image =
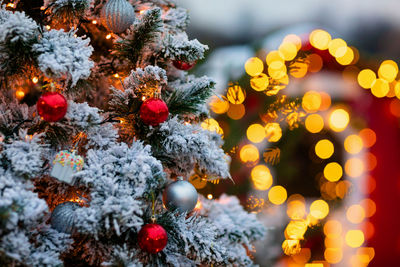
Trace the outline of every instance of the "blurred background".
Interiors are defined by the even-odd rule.
[[[193,71],[213,77],[217,82],[217,94],[210,102],[214,119],[204,123],[203,127],[223,134],[225,141],[224,148],[232,158],[231,171],[234,182],[208,184],[197,177],[192,177],[193,184],[210,199],[225,193],[238,195],[246,208],[257,214],[269,229],[268,237],[249,250],[259,266],[396,266],[400,243],[397,208],[400,201],[400,155],[397,151],[400,147],[400,87],[398,69],[400,50],[400,18],[398,14],[400,4],[399,0],[342,0],[330,1],[308,0],[265,1],[261,0],[201,1],[177,0],[178,4],[188,9],[191,16],[189,34],[210,46],[210,51],[204,62],[199,62]]]

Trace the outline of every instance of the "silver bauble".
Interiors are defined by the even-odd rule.
[[[187,212],[191,212],[195,207],[197,203],[198,198],[198,194],[194,186],[189,182],[182,180],[178,180],[168,185],[165,189],[163,193],[163,202],[166,208],[170,211]]]
[[[55,229],[60,232],[71,234],[74,230],[76,215],[75,211],[79,206],[80,205],[74,202],[65,202],[56,206],[51,215],[50,222],[51,226]]]
[[[103,7],[101,11],[101,17],[104,25],[110,30],[115,33],[122,33],[132,25],[135,19],[135,14],[133,6],[129,2],[125,0],[109,0]]]

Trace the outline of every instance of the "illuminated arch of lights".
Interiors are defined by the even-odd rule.
[[[367,128],[357,131],[348,126],[351,122],[351,117],[346,106],[331,106],[331,96],[326,92],[308,91],[303,96],[299,105],[279,97],[274,109],[265,115],[278,121],[285,121],[291,129],[298,126],[299,121],[303,121],[307,131],[314,134],[321,132],[324,128],[328,128],[338,135],[346,152],[344,165],[329,160],[336,149],[330,139],[322,139],[317,141],[314,148],[316,156],[327,162],[323,171],[324,180],[320,188],[323,199],[317,199],[309,203],[299,193],[288,197],[285,187],[273,184],[273,177],[268,167],[263,164],[257,164],[260,158],[259,145],[266,140],[270,143],[279,141],[282,135],[282,130],[279,122],[269,122],[264,125],[257,123],[252,124],[247,128],[246,135],[250,142],[239,149],[238,156],[243,163],[256,163],[250,174],[253,186],[257,190],[267,192],[268,200],[273,205],[286,204],[286,210],[290,221],[285,230],[285,240],[282,245],[283,252],[310,267],[317,263],[306,263],[310,258],[310,251],[301,247],[300,243],[308,228],[318,223],[324,223],[323,228],[325,241],[324,262],[335,264],[343,261],[345,250],[353,254],[347,257],[353,266],[362,264],[366,266],[374,256],[374,248],[362,246],[367,238],[373,235],[374,227],[371,222],[364,220],[374,215],[376,208],[374,201],[366,197],[353,198],[340,218],[330,216],[328,220],[323,221],[330,213],[329,200],[336,198],[343,199],[351,186],[362,191],[362,197],[374,190],[374,178],[366,176],[366,172],[375,169],[377,162],[376,157],[367,150],[376,143],[376,136],[373,130]],[[358,69],[359,51],[354,47],[348,46],[346,42],[339,38],[333,39],[329,33],[320,29],[311,32],[306,45],[299,36],[292,34],[286,36],[277,50],[267,53],[264,61],[258,57],[253,57],[247,60],[244,67],[246,72],[250,77],[250,86],[256,91],[264,93],[269,96],[276,95],[289,84],[289,75],[295,78],[305,77],[307,73],[317,73],[323,68],[324,62],[322,56],[314,51],[322,51],[343,67],[343,76],[350,74],[362,88],[369,90],[376,97],[396,97],[400,99],[400,82],[396,80],[398,73],[398,64],[391,60],[386,60],[381,63],[377,73],[370,69]],[[209,104],[215,114],[227,114],[232,120],[240,120],[246,113],[243,103],[246,97],[246,91],[236,84],[230,84],[225,96],[214,96]],[[201,125],[207,129],[223,134],[223,130],[215,119],[209,119]],[[265,162],[274,163],[279,156],[279,149],[271,149],[264,156]],[[370,186],[362,190],[360,184],[367,179]],[[263,201],[256,201],[256,205],[264,205]],[[301,49],[308,45],[308,49]],[[283,118],[278,115],[284,113]]]

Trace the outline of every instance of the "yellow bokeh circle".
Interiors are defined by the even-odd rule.
[[[255,76],[259,75],[263,72],[264,66],[263,61],[260,59],[256,57],[252,57],[247,60],[245,64],[245,70],[247,74],[251,76]]]
[[[254,143],[259,143],[263,141],[265,137],[265,130],[263,126],[259,124],[253,124],[249,126],[246,133],[249,140]]]
[[[316,155],[322,159],[327,159],[331,157],[334,152],[334,146],[332,142],[327,139],[323,139],[323,140],[318,141],[316,145],[315,146],[315,151]]]
[[[332,111],[329,117],[329,125],[332,130],[338,132],[343,131],[347,126],[349,122],[349,116],[348,112],[343,109],[336,109]]]
[[[331,162],[326,165],[323,172],[326,179],[331,182],[335,182],[339,180],[342,176],[343,174],[343,170],[340,164],[339,164],[335,162]]]
[[[323,200],[315,200],[310,206],[310,213],[314,218],[318,219],[322,219],[326,217],[328,215],[329,211],[329,205]]]
[[[318,114],[312,114],[308,116],[307,117],[305,121],[305,126],[307,130],[311,133],[317,133],[321,131],[324,127],[324,121],[322,117]]]
[[[264,165],[258,165],[253,168],[251,172],[251,176],[254,187],[258,190],[266,190],[271,187],[273,180],[272,176],[268,167]]]
[[[284,203],[287,197],[287,192],[285,188],[281,186],[274,186],[269,190],[268,195],[268,197],[270,202],[276,205],[280,205]]]

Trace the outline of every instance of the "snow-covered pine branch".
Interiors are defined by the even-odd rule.
[[[189,40],[187,34],[184,32],[175,35],[173,34],[166,34],[163,40],[163,49],[162,53],[163,57],[168,58],[172,60],[178,60],[188,62],[193,62],[203,58],[205,52],[209,47],[200,43],[197,39]]]
[[[26,16],[24,12],[12,12],[5,10],[3,6],[0,9],[0,72],[3,75],[11,75],[18,74],[31,67],[33,67],[28,65],[35,65],[35,61],[34,54],[31,47],[37,42],[39,34],[39,26],[34,20]]]
[[[38,64],[41,71],[47,76],[51,78],[61,78],[65,76],[72,81],[71,85],[75,86],[78,80],[88,78],[90,74],[90,69],[95,65],[90,58],[93,48],[89,45],[90,41],[90,38],[85,39],[75,36],[77,30],[72,30],[68,32],[64,32],[61,28],[61,30],[52,30],[44,32],[42,37],[37,44],[33,44],[33,51],[38,54]]]
[[[166,94],[169,93],[166,100],[169,110],[171,114],[200,114],[203,110],[203,105],[206,101],[212,94],[214,89],[215,82],[210,78],[205,76],[198,78],[194,76],[190,75],[184,80],[177,80],[169,83],[169,87],[172,88],[171,92],[166,92]]]
[[[153,154],[165,164],[173,173],[187,177],[196,166],[203,172],[210,175],[210,179],[226,178],[230,178],[229,167],[230,157],[226,155],[221,147],[223,141],[217,133],[202,129],[199,125],[186,124],[175,117],[161,124],[159,131],[154,131],[153,136],[150,136],[152,146]]]

